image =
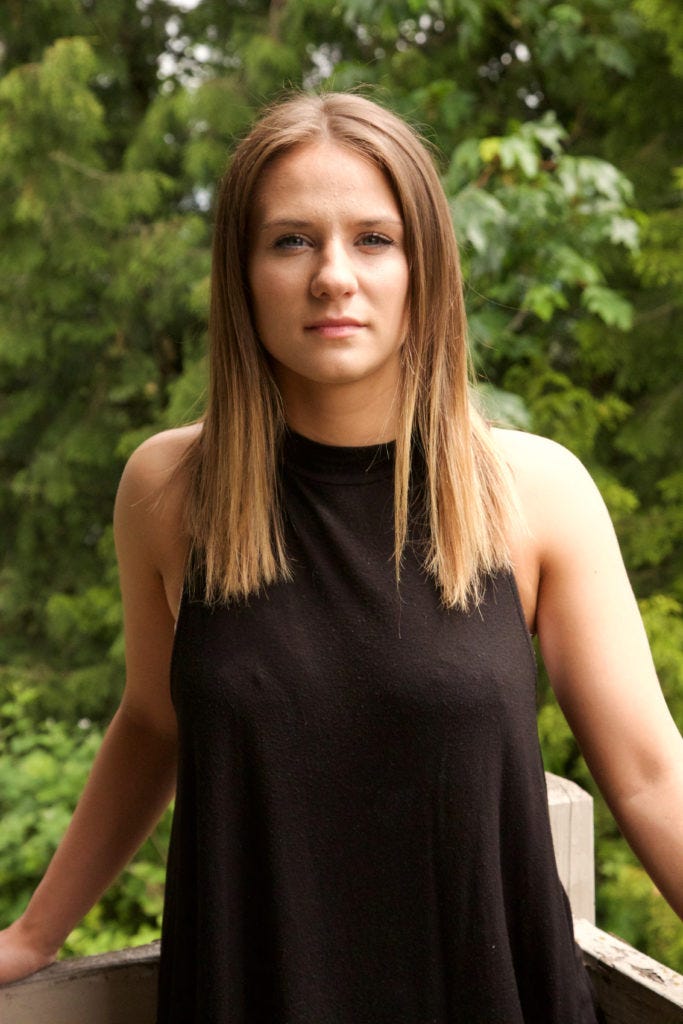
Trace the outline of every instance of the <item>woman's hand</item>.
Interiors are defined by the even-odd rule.
[[[18,980],[38,971],[54,962],[56,958],[56,953],[48,953],[38,948],[24,929],[22,920],[20,919],[14,924],[0,932],[0,986]]]

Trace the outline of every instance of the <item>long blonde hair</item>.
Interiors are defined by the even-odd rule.
[[[202,596],[209,601],[242,599],[289,574],[278,488],[278,460],[286,424],[281,399],[253,323],[247,277],[250,208],[263,168],[291,149],[319,139],[331,140],[374,163],[386,177],[402,213],[410,274],[408,334],[403,345],[395,471],[395,554],[397,581],[408,531],[411,459],[414,444],[423,452],[426,475],[420,515],[429,526],[425,568],[438,584],[445,606],[467,608],[481,600],[483,577],[509,565],[505,526],[515,506],[507,475],[488,427],[470,402],[470,372],[460,265],[448,205],[431,157],[418,135],[401,119],[360,95],[331,93],[319,96],[297,95],[271,107],[236,149],[219,190],[215,222],[210,314],[210,375],[208,401],[202,431],[186,456],[191,475],[186,515],[191,539],[190,578],[202,578]]]

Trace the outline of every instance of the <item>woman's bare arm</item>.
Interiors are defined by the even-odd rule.
[[[154,732],[120,708],[111,723],[69,827],[42,880],[23,915],[11,928],[9,938],[18,940],[24,957],[35,956],[35,967],[27,960],[29,971],[52,961],[70,932],[122,870],[149,833],[168,804],[173,792],[175,761],[175,744],[172,738]],[[13,979],[11,956],[0,936],[0,983]]]
[[[542,653],[554,691],[593,774],[628,841],[671,906],[683,917],[683,742],[662,695],[643,626],[610,520],[596,487],[580,463],[561,447],[535,437],[519,437],[508,439],[514,450],[515,471],[531,531],[528,546],[535,551],[539,573],[536,620]]]
[[[169,673],[174,631],[174,614],[179,594],[185,555],[180,513],[182,499],[178,484],[168,487],[172,469],[187,438],[184,432],[171,432],[147,443],[131,459],[122,478],[116,503],[115,530],[123,602],[126,643],[126,686],[121,704],[108,729],[71,822],[41,882],[22,916],[0,935],[0,983],[15,980],[53,961],[68,934],[117,876],[152,829],[174,794],[177,742],[175,717],[169,693]]]

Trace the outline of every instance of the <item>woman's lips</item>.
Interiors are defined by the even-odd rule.
[[[351,318],[327,318],[306,326],[307,331],[314,332],[324,338],[342,338],[350,336],[354,334],[365,325],[363,323]]]

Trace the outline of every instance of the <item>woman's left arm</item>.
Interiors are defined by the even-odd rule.
[[[668,902],[683,919],[683,741],[666,705],[651,656],[648,641],[607,510],[589,474],[569,452],[553,443],[529,438],[535,468],[529,470],[531,450],[524,455],[522,500],[529,519],[531,542],[538,554],[538,583],[536,621],[541,650],[555,694],[593,774],[627,840]]]

